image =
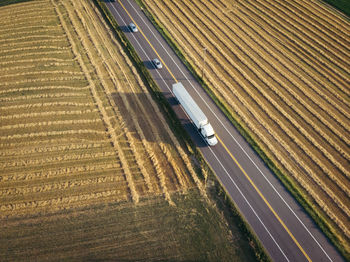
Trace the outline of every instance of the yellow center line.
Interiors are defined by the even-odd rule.
[[[304,255],[308,261],[312,261],[300,244],[276,212],[255,184],[242,167],[223,142],[217,134],[216,135],[218,139],[225,149],[226,151],[236,164],[245,176],[252,186],[268,207],[273,214],[293,240],[300,250]],[[121,0],[118,0],[120,4],[130,18],[137,27],[145,39],[153,50],[158,56],[170,74],[176,82],[178,82],[177,80],[170,70],[166,64],[155,49],[143,32],[132,17],[124,6],[121,2]]]
[[[248,180],[253,187],[269,208],[274,215],[290,236],[301,251],[307,259],[309,261],[311,261],[310,257],[309,257],[299,243],[279,216],[269,203],[261,192],[242,167],[236,159],[231,153],[221,139],[220,139],[217,135],[218,139],[230,156],[234,161],[239,168]]]
[[[141,33],[150,46],[157,55],[158,57],[161,61],[167,70],[175,81],[175,82],[179,82],[177,80],[166,64],[158,53],[145,35],[141,29],[137,24],[133,18],[129,13],[120,0],[118,0],[120,4],[130,18],[137,27],[138,29]]]

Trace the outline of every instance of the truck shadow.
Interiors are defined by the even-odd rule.
[[[143,61],[143,63],[147,69],[151,70],[156,69],[152,61],[148,60],[144,60],[146,61]]]
[[[151,104],[150,99],[153,99],[150,94],[142,93],[134,93],[116,92],[111,94],[114,103],[115,111],[123,121],[122,127],[127,129],[136,141],[141,140],[141,136],[137,133],[142,130],[142,136],[149,142],[156,142],[170,143],[171,141],[170,135],[174,134],[168,134],[167,129],[164,125],[168,125],[171,131],[175,128],[174,126],[169,124],[161,110],[157,106],[156,110]],[[208,145],[201,136],[194,124],[189,119],[176,99],[168,94],[165,96],[169,98],[167,100],[176,115],[171,112],[169,114],[177,118],[175,121],[171,120],[172,123],[177,122],[181,124],[197,147],[207,147]],[[159,93],[155,95],[157,97],[164,94]],[[178,138],[181,139],[181,138],[178,134]]]
[[[119,27],[119,28],[122,32],[127,33],[131,32],[130,31],[129,27],[126,25],[122,25],[120,26]]]

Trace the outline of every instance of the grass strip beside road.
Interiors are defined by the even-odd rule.
[[[325,0],[323,1],[334,7],[338,10],[342,12],[349,17],[350,17],[350,1],[348,0]]]
[[[155,98],[161,108],[165,114],[167,120],[178,136],[184,138],[180,140],[184,140],[186,147],[191,154],[195,154],[192,149],[194,145],[186,131],[182,128],[181,124],[177,118],[175,112],[171,108],[168,102],[163,95],[157,85],[154,81],[148,70],[125,35],[122,31],[111,13],[104,2],[100,0],[94,0],[94,1],[102,12],[104,17],[108,23],[114,30],[115,35],[117,39],[122,45],[127,54],[135,66],[146,85],[151,91],[153,98]]]
[[[34,0],[4,0],[0,1],[0,7],[12,4],[16,4],[24,2],[32,1]]]
[[[172,108],[161,92],[159,88],[153,79],[131,44],[119,27],[116,21],[104,2],[100,0],[94,0],[107,22],[114,30],[115,36],[120,42],[137,69],[140,75],[150,90],[152,95],[157,102],[165,116],[169,124],[179,139],[185,146],[189,154],[195,157],[197,161],[194,161],[199,178],[203,180],[209,178],[215,181],[215,186],[209,190],[210,195],[215,201],[215,203],[224,214],[228,222],[237,225],[239,229],[254,250],[256,258],[260,261],[272,261],[251,228],[239,212],[237,208],[229,197],[222,186],[215,177],[214,173],[204,159],[201,153],[196,147],[188,134],[181,124]],[[183,56],[176,52],[184,62],[186,61],[185,65],[190,68],[190,66]],[[195,74],[196,77],[203,86],[204,82]],[[170,42],[173,49],[175,45],[166,38],[169,44]],[[138,2],[142,7],[144,3]],[[202,173],[208,173],[207,177]],[[159,26],[152,21],[156,25],[159,31]],[[194,73],[193,68],[190,72]]]
[[[307,194],[307,193],[298,183],[288,176],[285,175],[260,147],[248,130],[247,131],[236,117],[232,115],[225,103],[218,98],[206,83],[205,81],[189,62],[176,44],[176,43],[168,32],[152,14],[145,5],[142,0],[136,0],[144,13],[161,34],[163,37],[201,85],[207,93],[235,127],[269,168],[304,209],[312,218],[326,236],[346,259],[350,261],[350,253],[337,235],[336,225],[333,223],[321,209],[316,202],[311,199]],[[348,4],[343,4],[344,8],[339,10],[345,12],[346,8],[350,8],[350,3]]]

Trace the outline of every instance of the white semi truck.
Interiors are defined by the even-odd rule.
[[[185,110],[185,111],[189,116],[194,124],[198,129],[201,134],[209,145],[212,146],[216,145],[218,142],[217,138],[215,137],[215,133],[211,125],[208,121],[207,117],[205,115],[184,87],[181,82],[172,85],[173,92],[176,98]]]

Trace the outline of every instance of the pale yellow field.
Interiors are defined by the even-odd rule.
[[[204,189],[203,181],[199,181],[189,157],[168,125],[131,62],[108,28],[92,1],[78,0],[43,0],[27,1],[8,0],[0,2],[0,102],[0,261],[176,261],[230,261],[234,258],[243,261],[254,261],[254,251],[233,220],[227,220]]]
[[[84,1],[62,1],[58,3],[54,1],[31,1],[20,5],[15,9],[10,5],[0,9],[1,16],[10,18],[0,21],[0,150],[0,172],[1,176],[0,203],[1,216],[13,215],[32,211],[58,209],[97,202],[114,200],[139,202],[140,198],[153,195],[162,195],[171,203],[171,192],[184,191],[194,186],[194,172],[187,156],[166,123],[153,100],[138,76],[134,67],[111,34],[103,31],[104,23],[95,11],[92,4]],[[16,19],[16,27],[12,24]]]
[[[350,156],[350,23],[348,19],[318,1],[271,1],[267,0],[249,1],[230,1],[226,0],[212,1],[196,0],[192,1],[154,0],[143,0],[146,5],[165,28],[187,58],[201,76],[205,49],[206,47],[204,78],[216,95],[250,132],[261,147],[283,172],[297,181],[337,226],[347,240],[350,236],[350,167],[349,162]]]

